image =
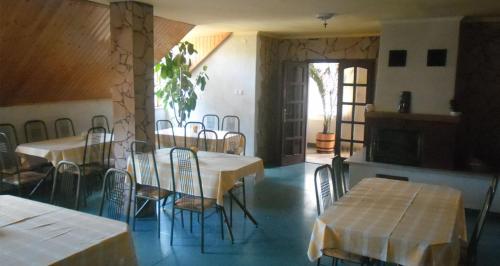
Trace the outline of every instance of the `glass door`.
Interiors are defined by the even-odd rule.
[[[362,150],[365,143],[365,105],[373,102],[373,70],[374,62],[370,60],[360,60],[358,61],[346,61],[340,63],[339,74],[338,106],[337,117],[336,154],[340,154],[341,157],[348,158],[355,152]]]

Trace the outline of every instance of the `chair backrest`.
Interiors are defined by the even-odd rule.
[[[232,154],[241,155],[245,155],[246,151],[246,139],[245,135],[239,132],[234,132],[230,131],[225,134],[223,138],[223,148],[222,152]]]
[[[315,170],[314,179],[316,200],[317,206],[317,212],[319,216],[330,206],[337,200],[337,198],[332,189],[333,186],[332,181],[332,170],[330,165],[326,164],[319,167]]]
[[[104,168],[105,164],[104,165],[105,151],[106,129],[102,127],[94,127],[89,129],[87,133],[84,152],[83,157],[83,175],[86,175],[86,167],[91,164],[95,165],[99,165]]]
[[[339,198],[341,197],[348,192],[348,188],[347,181],[345,177],[344,168],[344,158],[338,155],[337,155],[333,157],[332,161],[333,179],[334,191]]]
[[[25,122],[24,127],[25,132],[26,142],[35,142],[39,141],[48,140],[48,133],[46,125],[44,121],[40,120],[32,120]]]
[[[472,235],[469,242],[467,250],[467,265],[474,265],[477,253],[477,246],[480,239],[487,215],[492,202],[494,190],[491,184],[488,188],[483,205],[481,209],[478,217],[475,224]]]
[[[102,127],[106,129],[106,131],[109,131],[109,123],[107,117],[103,115],[96,115],[92,117],[91,121],[92,127]]]
[[[187,122],[184,127],[184,147],[193,147],[197,145],[197,138],[195,137],[188,137],[188,133],[192,136],[191,132],[195,134],[194,136],[200,131],[205,129],[205,128],[202,122],[198,122],[190,121],[192,122]]]
[[[240,120],[238,116],[230,115],[226,115],[228,116],[224,116],[222,120],[222,124],[221,129],[225,131],[229,131],[240,132]]]
[[[219,130],[220,127],[219,126],[220,120],[218,115],[214,114],[207,114],[203,116],[202,121],[206,129],[213,130]]]
[[[0,124],[0,133],[4,133],[8,138],[13,149],[15,150],[15,149],[19,143],[19,138],[18,140],[17,132],[14,126],[14,125],[6,123],[4,124]]]
[[[99,215],[102,216],[105,209],[106,211],[106,217],[117,220],[121,220],[124,219],[127,224],[129,223],[130,211],[131,207],[132,191],[134,185],[133,180],[129,173],[125,171],[113,168],[111,168],[106,173],[104,179],[101,200],[99,211]]]
[[[156,134],[157,138],[157,143],[158,149],[161,149],[162,145],[164,147],[175,147],[176,143],[174,129],[172,122],[169,120],[157,120],[156,123],[156,131],[165,130],[171,129],[170,130],[171,135],[165,135],[167,134],[159,135],[161,134]]]
[[[50,203],[60,206],[70,208],[77,210],[79,209],[80,198],[81,172],[79,166],[73,162],[65,161],[60,161],[56,166],[54,173],[53,180],[53,185],[50,199]]]
[[[154,146],[146,142],[142,141],[133,141],[131,144],[131,154],[133,169],[134,176],[137,183],[144,185],[156,187],[158,188],[158,194],[160,190],[160,184],[156,161],[155,152]]]
[[[212,130],[211,130],[206,129],[202,130],[198,133],[197,144],[196,146],[199,150],[213,152],[217,152],[218,150],[217,145],[218,147],[218,137],[216,132]]]
[[[0,182],[6,176],[10,176],[19,172],[19,161],[7,135],[4,133],[0,132]],[[19,178],[19,173],[17,177]]]
[[[201,177],[200,175],[198,158],[195,152],[188,148],[175,147],[170,152],[170,156],[172,184],[174,199],[180,196],[185,199],[193,199],[186,202],[190,202],[194,205],[196,198],[200,199],[202,211],[204,207],[204,197]],[[188,206],[190,209],[196,206]]]
[[[114,131],[114,127],[113,127],[110,134],[109,138],[109,142],[106,143],[107,147],[107,153],[106,151],[107,161],[107,169],[111,168],[111,156],[113,153],[112,149],[113,147]]]
[[[60,118],[56,120],[55,120],[54,124],[56,136],[57,138],[75,136],[75,132],[73,123],[71,119],[69,118]]]

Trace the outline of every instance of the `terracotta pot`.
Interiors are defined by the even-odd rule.
[[[334,152],[335,142],[335,134],[333,133],[325,133],[327,134],[321,133],[317,133],[316,138],[316,148],[318,153],[332,153]]]

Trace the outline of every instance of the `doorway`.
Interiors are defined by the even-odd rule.
[[[347,158],[364,147],[365,135],[365,105],[373,102],[374,89],[374,60],[337,60],[339,61],[315,62],[285,62],[284,67],[282,98],[281,149],[281,164],[286,165],[305,161],[322,164],[330,163],[333,156],[338,155]],[[323,144],[332,142],[330,137],[317,137],[318,132],[325,133],[335,133],[333,144],[333,150]]]

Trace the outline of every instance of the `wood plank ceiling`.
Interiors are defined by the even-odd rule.
[[[110,45],[109,7],[82,0],[1,0],[0,5],[0,106],[7,106],[48,102],[111,98],[110,89],[115,77],[111,70]],[[193,25],[161,18],[154,17],[154,46],[155,60],[158,60],[186,35],[192,29]]]

